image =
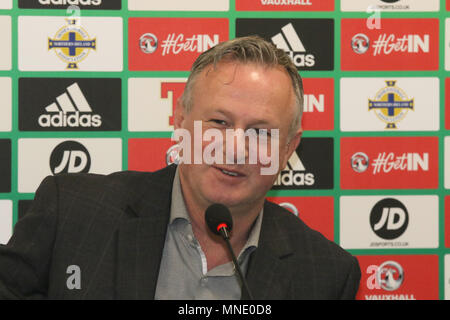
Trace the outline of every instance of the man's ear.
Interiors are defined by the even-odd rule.
[[[185,112],[185,108],[181,98],[179,98],[177,102],[177,105],[174,112],[174,129],[178,129],[183,127],[183,124]]]
[[[301,140],[302,132],[303,134],[303,129],[301,128],[299,128],[289,142],[287,146],[286,155],[286,156],[282,164],[281,170],[283,170],[286,166],[288,161],[292,155],[293,153],[297,148]]]

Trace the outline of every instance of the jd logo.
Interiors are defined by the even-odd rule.
[[[376,203],[370,214],[370,224],[373,231],[380,237],[387,240],[395,239],[401,236],[407,228],[409,220],[408,212],[405,206],[398,200],[391,198],[385,198]]]
[[[70,275],[67,279],[66,284],[66,285],[69,290],[73,290],[75,289],[80,290],[81,288],[81,270],[79,266],[75,265],[71,265],[67,267],[66,273]]]
[[[83,145],[78,142],[74,141],[64,141],[55,147],[50,157],[50,167],[51,171],[54,175],[62,173],[85,173],[89,172],[91,161],[89,153],[87,149]]]

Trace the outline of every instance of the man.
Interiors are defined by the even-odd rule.
[[[258,37],[245,37],[222,43],[202,54],[195,62],[184,93],[175,113],[175,130],[199,135],[197,124],[201,125],[200,135],[209,131],[226,137],[211,154],[227,161],[207,162],[189,161],[187,153],[205,155],[211,142],[204,138],[201,145],[184,144],[191,147],[180,150],[181,163],[153,173],[124,172],[107,175],[63,175],[46,178],[38,189],[31,209],[17,225],[9,244],[0,248],[0,298],[108,299],[249,299],[241,290],[242,285],[236,276],[229,253],[220,238],[209,231],[204,218],[205,211],[212,203],[222,203],[230,209],[234,221],[231,244],[246,277],[250,291],[255,299],[353,299],[359,286],[360,272],[357,260],[338,246],[306,226],[300,219],[278,206],[265,200],[265,195],[299,143],[302,131],[300,124],[303,100],[302,83],[295,66],[284,52]],[[256,163],[250,163],[249,135],[236,134],[227,137],[226,130],[241,132],[269,133],[265,146],[278,169],[270,174],[261,174],[270,165],[259,158]],[[245,141],[244,163],[239,160],[236,144]]]

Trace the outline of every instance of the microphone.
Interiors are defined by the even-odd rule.
[[[230,242],[230,233],[232,229],[233,225],[233,221],[229,210],[226,206],[222,204],[217,203],[209,206],[205,212],[205,219],[207,224],[209,228],[214,234],[222,236],[226,243],[228,249],[231,254],[234,266],[237,271],[242,284],[244,292],[246,293],[250,300],[253,300],[253,296],[250,292],[249,288],[241,269],[238,263]]]

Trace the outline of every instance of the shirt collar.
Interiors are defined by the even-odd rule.
[[[190,224],[190,217],[187,208],[185,204],[184,197],[182,192],[180,179],[179,174],[179,167],[177,167],[174,180],[172,188],[172,194],[169,225],[173,225],[177,219],[182,219]],[[257,248],[259,240],[261,229],[263,213],[263,209],[262,208],[255,222],[252,227],[247,240],[246,244],[243,249],[243,251],[251,247]]]

